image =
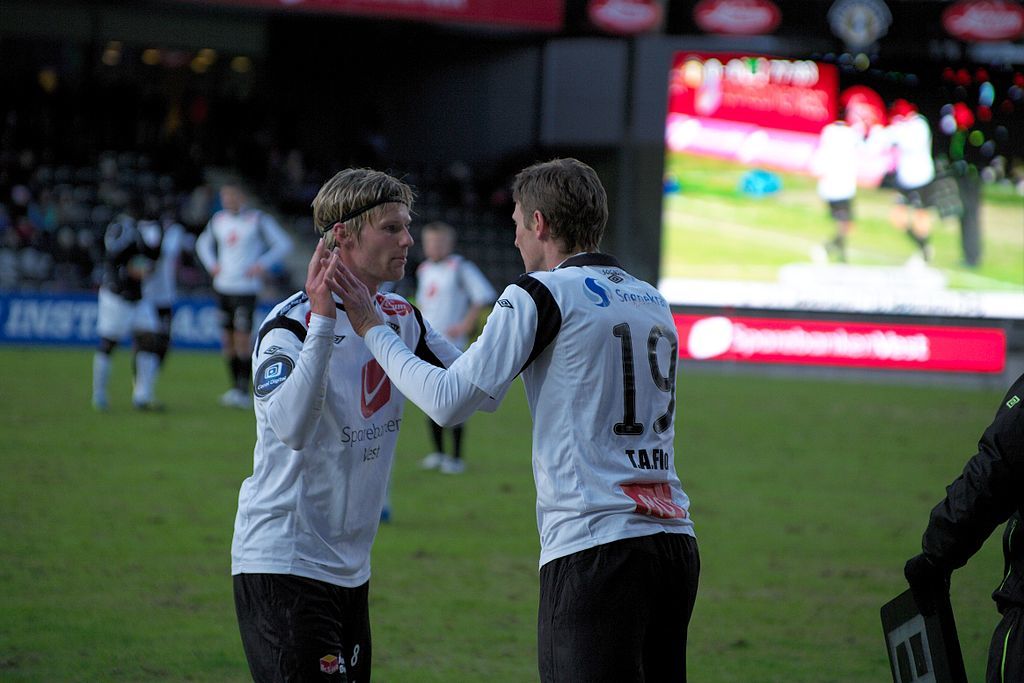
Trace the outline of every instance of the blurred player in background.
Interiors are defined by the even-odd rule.
[[[104,239],[103,274],[98,296],[97,331],[100,338],[93,362],[93,379],[92,402],[95,409],[103,411],[108,408],[108,385],[111,372],[112,354],[119,342],[132,330],[155,326],[155,321],[141,319],[152,314],[148,307],[141,305],[143,281],[152,271],[161,250],[162,230],[158,222],[139,220],[145,210],[143,196],[132,196],[125,208],[106,229]],[[155,368],[159,361],[152,347],[139,346],[137,338],[135,359],[139,368]],[[133,392],[133,404],[140,409],[151,408],[144,385],[136,380]]]
[[[392,176],[365,168],[342,171],[323,185],[313,202],[313,222],[322,236],[309,265],[305,289],[277,305],[263,322],[253,354],[256,433],[253,474],[241,484],[232,548],[235,602],[242,640],[252,675],[256,681],[371,680],[371,640],[368,604],[371,547],[379,524],[405,401],[342,314],[344,303],[335,300],[325,280],[343,262],[375,296],[373,307],[418,357],[439,365],[449,365],[460,353],[422,320],[420,313],[400,295],[377,293],[381,282],[401,280],[413,240],[409,231],[413,190]]]
[[[450,224],[433,221],[422,228],[421,243],[425,258],[416,271],[417,280],[416,303],[431,326],[442,333],[459,350],[465,349],[469,334],[473,332],[485,307],[495,300],[496,293],[486,278],[472,262],[455,253],[456,232]],[[435,448],[422,462],[424,469],[437,469],[446,474],[459,474],[465,470],[462,456],[463,424],[452,426],[452,454],[447,456],[443,444],[443,428],[428,417],[428,423]]]
[[[533,459],[541,549],[538,649],[540,677],[545,683],[612,681],[685,681],[687,631],[697,592],[699,559],[687,498],[676,473],[674,450],[675,382],[678,339],[668,305],[654,287],[628,274],[612,256],[597,252],[609,216],[605,191],[593,168],[573,159],[558,159],[521,170],[513,185],[515,241],[528,272],[502,292],[480,336],[447,371],[417,360],[403,340],[382,322],[368,290],[341,267],[337,285],[345,301],[345,312],[399,390],[442,424],[459,424],[480,404],[502,398],[513,380],[521,373],[533,421]]]
[[[202,263],[213,278],[213,288],[217,295],[222,327],[222,350],[233,386],[221,397],[221,403],[227,407],[246,408],[250,405],[249,389],[251,362],[253,316],[258,296],[264,284],[264,275],[279,264],[291,250],[293,243],[274,218],[265,212],[247,206],[247,195],[237,183],[227,183],[220,188],[220,197],[223,208],[215,213],[197,240],[196,251]]]
[[[930,240],[932,221],[930,210],[935,204],[934,190],[935,166],[932,154],[932,135],[930,126],[926,118],[918,112],[916,106],[906,100],[897,99],[890,108],[890,123],[885,132],[885,137],[896,149],[896,183],[899,195],[890,215],[892,223],[897,229],[905,230],[907,235],[917,246],[924,261],[931,261],[934,252]]]
[[[1004,578],[992,595],[1002,619],[996,628],[990,645],[986,679],[987,683],[1006,683],[1024,681],[1024,533],[1021,520],[1024,515],[1024,374],[1010,388],[998,408],[993,421],[981,436],[976,454],[967,461],[962,474],[947,487],[946,496],[932,511],[922,542],[923,552],[906,562],[905,574],[920,609],[925,616],[934,612],[936,595],[948,594],[952,571],[962,567],[978,551],[997,526],[1008,521],[1003,536]]]
[[[140,320],[135,330],[135,351],[134,366],[137,401],[151,408],[157,408],[162,405],[155,399],[155,385],[160,370],[164,364],[170,346],[173,306],[177,298],[177,272],[182,253],[194,250],[195,239],[175,218],[173,214],[165,212],[157,196],[146,197],[146,215],[139,227],[144,231],[154,222],[162,233],[160,254],[151,272],[142,285],[142,305],[150,309]]]
[[[840,118],[822,129],[812,165],[818,177],[817,190],[820,197],[828,204],[830,213],[835,225],[835,236],[825,244],[826,253],[841,262],[847,262],[847,239],[853,227],[853,202],[857,189],[858,163],[864,143],[863,133]]]

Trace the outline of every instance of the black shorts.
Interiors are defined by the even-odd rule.
[[[236,610],[242,642],[252,677],[256,683],[267,683],[280,681],[340,683],[364,683],[370,680],[372,650],[368,606],[368,583],[355,588],[346,588],[307,578],[280,574],[238,574],[233,577]]]
[[[699,555],[694,537],[683,534],[657,534],[612,542],[550,561],[540,569],[540,602],[538,618],[538,653],[540,676],[542,683],[685,682],[687,631],[697,592],[699,572]]]
[[[837,221],[852,221],[852,203],[850,199],[843,199],[839,200],[832,200],[828,201],[831,218]]]
[[[170,336],[171,332],[173,317],[173,310],[171,306],[161,307],[156,307],[157,321],[157,334],[165,336]]]
[[[917,209],[922,209],[931,207],[935,205],[934,190],[934,183],[930,182],[925,185],[913,188],[898,187],[899,196],[897,198],[897,203]]]
[[[239,295],[217,294],[218,306],[220,313],[220,323],[223,330],[228,331],[238,331],[251,332],[253,325],[253,317],[257,299],[256,295]]]

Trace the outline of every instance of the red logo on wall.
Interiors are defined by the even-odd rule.
[[[652,0],[591,0],[588,5],[588,15],[594,25],[608,32],[622,34],[638,34],[652,29],[658,25],[661,19],[661,7]]]
[[[391,397],[391,383],[382,368],[376,360],[372,358],[361,370],[361,413],[367,419],[387,404]]]
[[[1018,3],[1011,0],[960,0],[945,10],[942,15],[943,26],[950,35],[961,40],[979,42],[1013,40],[1024,34],[1024,8]]]
[[[770,33],[777,28],[781,20],[781,10],[770,0],[700,0],[694,10],[694,20],[701,29],[709,33],[743,35],[757,35]]]

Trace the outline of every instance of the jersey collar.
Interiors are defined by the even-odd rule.
[[[622,267],[616,259],[612,255],[596,252],[585,252],[577,254],[566,259],[556,266],[553,270],[569,267],[592,266],[597,266],[612,267],[622,269]]]

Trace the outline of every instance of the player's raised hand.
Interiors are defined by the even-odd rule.
[[[311,312],[330,318],[336,318],[336,309],[328,279],[333,276],[335,270],[340,262],[336,252],[327,250],[322,237],[317,244],[308,267],[305,290],[310,300]]]
[[[378,314],[373,293],[339,260],[336,269],[332,271],[329,283],[334,292],[342,298],[345,311],[355,332],[362,337],[372,327],[383,323]]]

